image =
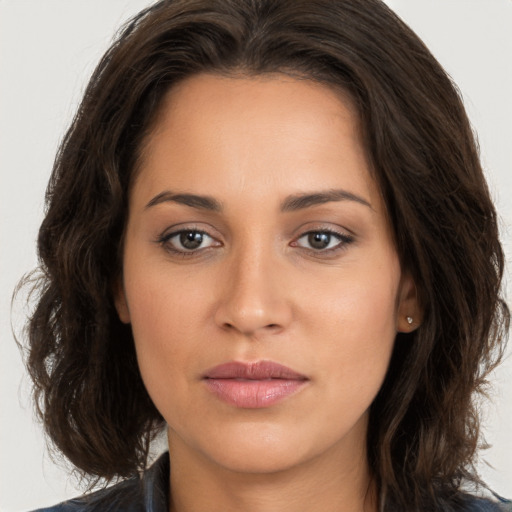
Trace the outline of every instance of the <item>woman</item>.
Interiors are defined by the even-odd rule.
[[[495,218],[467,117],[451,82],[418,38],[379,1],[200,0],[160,2],[136,17],[105,56],[91,80],[79,111],[61,147],[48,190],[48,210],[38,238],[41,262],[40,299],[29,326],[30,357],[28,361],[43,422],[52,441],[76,467],[91,477],[128,479],[110,489],[55,508],[59,510],[500,510],[500,505],[465,494],[461,486],[479,483],[472,468],[478,440],[478,418],[471,399],[500,355],[510,314],[498,295],[504,265]],[[150,440],[165,427],[168,437],[172,470],[165,455],[139,480],[136,475],[146,468]]]

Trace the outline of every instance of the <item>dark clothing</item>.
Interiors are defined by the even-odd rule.
[[[98,491],[86,496],[70,500],[48,508],[40,509],[33,512],[169,512],[169,473],[170,469],[169,454],[165,453],[145,472],[142,479],[134,478],[124,481],[106,489]],[[463,495],[463,505],[458,512],[512,512],[512,502],[505,500],[495,501]]]
[[[33,512],[169,512],[169,498],[168,494],[169,484],[169,456],[168,452],[161,456],[149,469],[145,471],[142,480],[136,477],[123,481],[108,488],[46,508],[40,509]]]

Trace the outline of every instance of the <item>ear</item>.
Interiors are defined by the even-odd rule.
[[[128,324],[131,322],[130,314],[126,298],[126,294],[124,288],[123,283],[121,278],[116,280],[116,281],[113,287],[113,294],[115,307],[117,311],[119,318],[123,323]]]
[[[418,298],[417,288],[412,276],[408,273],[404,273],[401,278],[398,296],[396,328],[397,332],[409,333],[415,330],[421,325],[423,318],[423,311]]]

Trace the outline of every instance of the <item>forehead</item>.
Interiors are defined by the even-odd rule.
[[[300,130],[302,134],[309,125],[309,135],[322,135],[318,130],[322,122],[324,131],[335,127],[340,128],[343,124],[343,132],[357,144],[360,139],[358,114],[350,96],[347,92],[304,78],[294,78],[281,73],[253,76],[236,75],[230,76],[202,73],[188,78],[173,86],[165,97],[154,125],[153,137],[179,123],[182,128],[192,128],[196,131],[202,125],[209,128],[202,120],[206,114],[210,121],[219,122],[214,128],[226,130],[235,125],[237,130],[243,129],[242,133],[256,135],[260,127],[270,136],[276,133],[293,135]]]
[[[242,194],[259,194],[263,198],[268,191],[282,189],[282,195],[309,190],[345,187],[353,188],[354,193],[374,195],[378,193],[370,176],[361,137],[357,112],[347,94],[307,79],[296,79],[282,74],[253,77],[227,77],[210,74],[202,74],[188,78],[171,89],[165,98],[142,152],[139,181],[149,195],[169,186],[201,192],[222,194],[224,184]]]

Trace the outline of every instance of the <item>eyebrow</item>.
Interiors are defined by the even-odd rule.
[[[330,202],[349,201],[353,201],[366,206],[373,210],[373,208],[369,201],[353,193],[340,189],[332,189],[334,190],[321,191],[312,193],[308,193],[293,195],[285,199],[281,206],[281,211],[286,212],[290,212],[295,211]]]
[[[331,190],[291,195],[284,200],[280,208],[282,212],[291,212],[331,202],[348,201],[353,201],[366,206],[373,210],[371,204],[365,199],[353,193],[340,189]],[[198,209],[218,212],[222,211],[222,204],[217,200],[211,196],[199,195],[187,193],[174,193],[170,191],[164,191],[154,197],[146,204],[145,209],[167,202],[174,202]]]
[[[156,196],[147,203],[145,209],[167,202],[173,202],[185,205],[193,208],[207,210],[217,212],[219,212],[223,209],[221,205],[214,197],[185,193],[173,193],[169,191],[164,191]]]

